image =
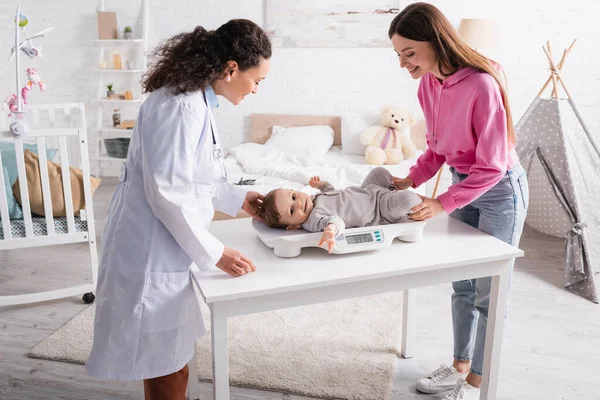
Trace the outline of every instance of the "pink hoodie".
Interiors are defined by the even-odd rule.
[[[449,213],[472,202],[498,183],[509,169],[520,162],[513,146],[508,144],[507,134],[506,114],[499,87],[491,75],[469,68],[461,68],[441,83],[431,72],[422,77],[418,91],[418,97],[426,119],[428,148],[411,169],[408,176],[413,180],[415,189],[435,175],[444,162],[453,167],[460,173],[469,175],[465,180],[449,187],[448,191],[438,197],[445,211]]]

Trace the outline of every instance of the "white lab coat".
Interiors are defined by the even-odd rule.
[[[120,181],[111,199],[103,237],[103,247],[97,286],[93,345],[86,367],[91,376],[116,380],[140,380],[167,375],[183,368],[192,359],[195,340],[206,332],[190,274],[213,269],[222,255],[224,246],[206,230],[216,209],[232,216],[240,210],[246,194],[244,190],[222,182],[222,158],[216,160],[214,149],[220,147],[218,133],[212,121],[211,107],[217,105],[214,91],[209,87],[206,91],[206,103],[203,92],[174,96],[165,88],[151,93],[141,107],[131,141],[126,163],[122,167]],[[214,147],[211,126],[217,143]]]

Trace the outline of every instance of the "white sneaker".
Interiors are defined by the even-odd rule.
[[[427,377],[419,379],[416,384],[416,388],[421,392],[431,394],[439,393],[453,389],[462,381],[467,377],[468,373],[460,374],[453,366],[441,365],[438,369],[433,372]]]
[[[445,396],[442,400],[480,400],[480,389],[472,386],[465,381],[461,381],[449,394]]]

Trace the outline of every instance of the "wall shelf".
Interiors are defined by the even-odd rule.
[[[130,135],[133,131],[133,129],[126,129],[109,127],[106,127],[102,128],[94,128],[89,130],[96,133],[106,132],[104,133],[117,133],[126,135]]]
[[[126,158],[117,158],[106,156],[98,156],[96,157],[91,157],[92,160],[99,162],[105,161],[112,162],[125,162],[126,160]]]
[[[136,103],[140,103],[144,100],[139,98],[131,100],[113,99],[103,98],[99,98],[101,99],[95,99],[91,100],[94,102],[103,103],[117,103],[121,104],[126,103],[130,103],[134,104]]]
[[[92,72],[99,73],[119,73],[132,74],[136,74],[144,72],[143,70],[139,69],[134,69],[130,70],[126,69],[96,69]]]
[[[138,111],[132,107],[138,107],[144,102],[144,95],[138,78],[145,72],[147,64],[148,28],[149,21],[148,14],[149,0],[142,0],[141,5],[141,17],[141,24],[136,24],[142,27],[140,38],[132,39],[117,39],[109,40],[93,39],[93,43],[97,45],[98,59],[91,71],[96,73],[97,85],[96,97],[91,100],[96,109],[96,116],[95,127],[90,129],[94,134],[90,139],[95,141],[91,148],[94,156],[90,158],[94,161],[96,176],[101,177],[103,173],[103,162],[125,162],[126,159],[109,157],[104,149],[103,139],[119,136],[130,137],[134,129],[124,129],[112,127],[112,108],[108,118],[105,113],[108,107],[119,108],[124,108],[126,114],[133,111]],[[122,53],[132,62],[132,69],[98,68],[110,59],[112,53]],[[117,93],[121,93],[130,90],[135,98],[131,100],[105,98],[107,91],[107,83],[115,83],[114,89]],[[98,0],[97,11],[105,11],[105,0]],[[121,113],[121,120],[128,118]],[[124,59],[122,66],[128,65]],[[89,127],[95,124],[88,124]]]
[[[133,44],[144,44],[146,40],[142,39],[112,39],[114,40],[106,39],[93,39],[93,42],[99,44],[107,44],[111,45],[122,44],[128,45]]]

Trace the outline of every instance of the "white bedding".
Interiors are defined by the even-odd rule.
[[[269,191],[276,188],[285,188],[304,191],[308,193],[315,193],[316,190],[308,186],[308,181],[312,175],[317,175],[340,189],[354,185],[359,185],[374,166],[365,163],[363,156],[342,154],[340,146],[333,146],[322,160],[317,160],[294,156],[272,147],[254,143],[244,143],[230,149],[225,161],[225,165],[230,183],[235,183],[242,179],[256,179],[256,184],[242,187],[265,194]],[[416,156],[397,165],[384,166],[393,176],[405,177],[409,169],[416,161],[421,152],[418,152]],[[424,194],[424,187],[416,191]]]

